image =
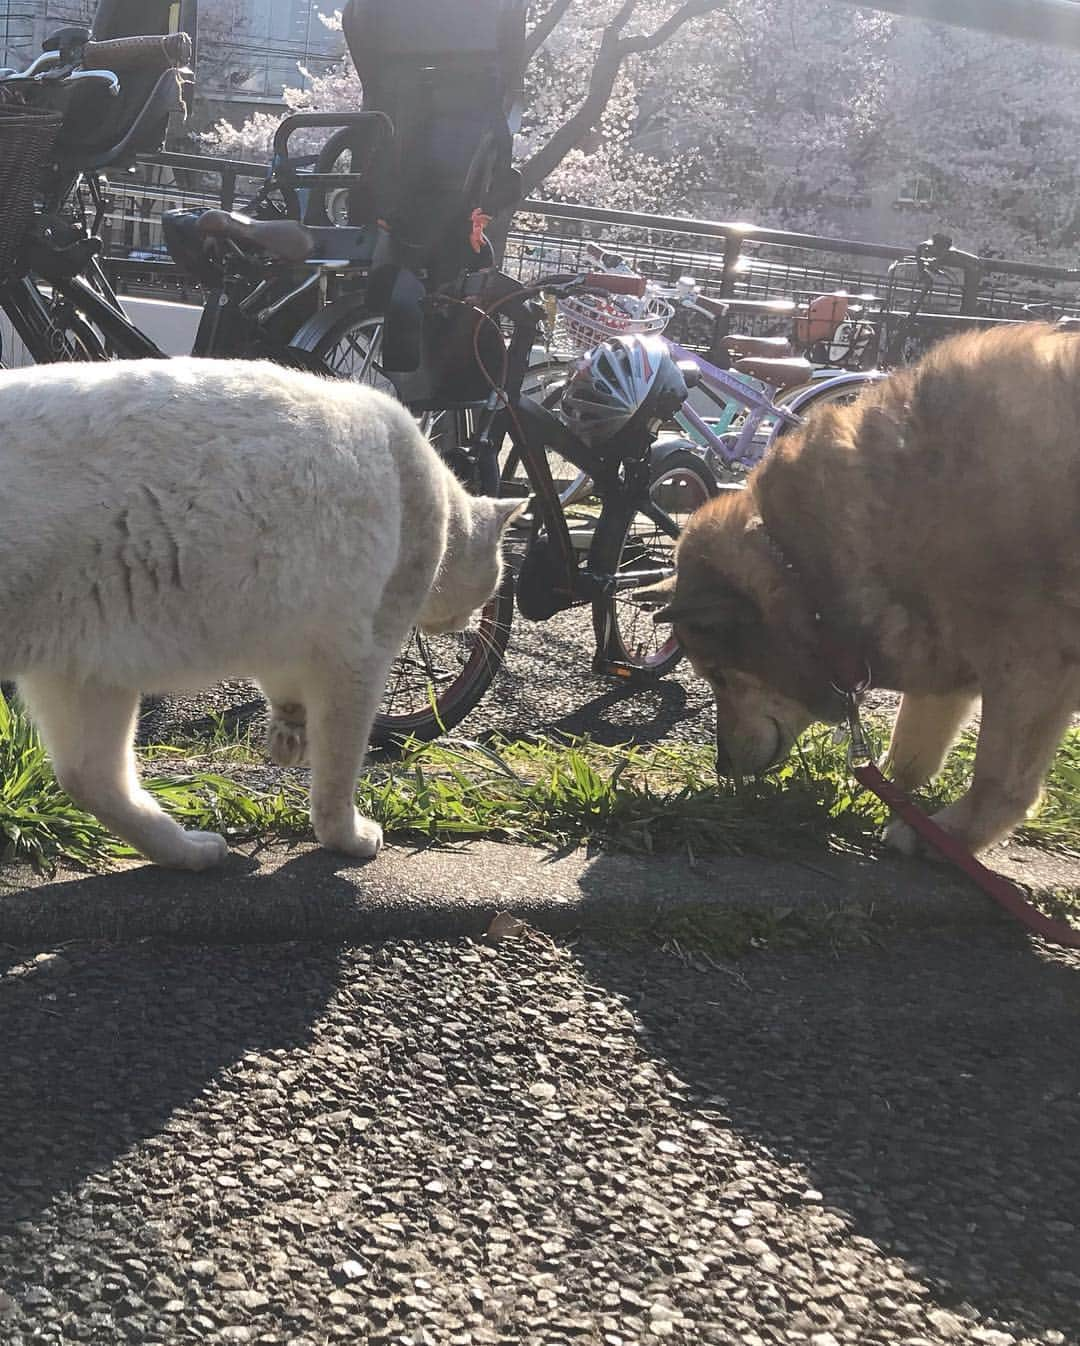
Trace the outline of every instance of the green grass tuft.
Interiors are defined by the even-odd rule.
[[[407,746],[395,761],[375,763],[360,781],[357,804],[393,837],[450,841],[484,837],[557,846],[591,843],[643,854],[658,852],[783,855],[818,847],[872,849],[886,810],[847,776],[844,745],[835,744],[827,730],[805,734],[796,753],[770,777],[740,786],[716,783],[710,747],[681,744],[611,749],[584,739],[476,742],[457,739]],[[220,831],[233,842],[258,836],[309,836],[306,790],[291,776],[272,788],[244,783],[253,766],[264,761],[244,735],[230,739],[220,725],[209,741],[149,749],[142,755],[147,787],[183,826]],[[61,860],[95,868],[132,854],[60,791],[37,735],[22,714],[0,701],[0,843],[4,855],[48,869]],[[1021,839],[1047,848],[1074,849],[1080,837],[1080,730],[1071,729],[1054,765],[1042,808],[1021,829]],[[962,791],[970,771],[974,739],[963,739],[927,804],[935,808]],[[191,770],[193,753],[215,770]]]

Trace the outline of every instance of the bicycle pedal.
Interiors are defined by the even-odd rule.
[[[601,655],[593,657],[592,670],[595,674],[612,678],[623,683],[637,683],[654,682],[658,680],[658,675],[646,669],[620,661],[609,659]]]

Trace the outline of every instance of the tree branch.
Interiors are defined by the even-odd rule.
[[[624,59],[631,53],[656,49],[688,21],[711,11],[727,8],[727,0],[688,0],[653,32],[639,37],[624,38],[620,35],[636,9],[638,0],[625,0],[616,15],[605,28],[593,66],[585,98],[577,110],[521,168],[524,193],[529,195],[598,124],[606,108]]]
[[[526,64],[532,59],[570,8],[574,0],[555,0],[545,14],[533,27],[526,38],[525,51]]]
[[[671,15],[651,34],[644,34],[619,40],[619,49],[622,56],[653,50],[662,45],[680,28],[692,19],[714,11],[728,8],[725,0],[689,0]]]

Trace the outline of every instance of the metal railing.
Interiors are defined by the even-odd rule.
[[[518,210],[506,240],[503,268],[525,282],[548,271],[588,269],[585,244],[595,241],[620,254],[641,272],[667,283],[692,274],[705,292],[748,300],[803,299],[840,288],[853,295],[887,296],[897,313],[911,301],[913,275],[888,277],[888,265],[908,254],[919,240],[914,235],[909,249],[868,241],[832,238],[754,226],[601,209],[529,200]],[[134,172],[110,184],[111,203],[105,222],[106,253],[118,282],[131,292],[195,297],[197,291],[167,258],[159,218],[163,209],[215,204],[230,208],[253,196],[267,175],[265,164],[181,154],[143,156]],[[1080,269],[982,257],[953,283],[937,283],[921,324],[928,337],[954,327],[1022,317],[1024,304],[1049,301],[1062,313],[1080,313]],[[786,323],[763,305],[759,314],[740,315],[740,328],[764,333]],[[683,328],[672,335],[694,342],[694,325],[680,313]]]

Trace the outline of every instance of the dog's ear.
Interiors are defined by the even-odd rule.
[[[677,575],[673,574],[652,585],[642,587],[633,592],[633,599],[635,604],[647,610],[657,611],[665,609],[674,599],[677,585]]]
[[[653,623],[686,623],[717,628],[746,623],[755,623],[761,621],[761,613],[756,603],[746,595],[727,588],[718,588],[709,592],[678,594],[676,575],[638,590],[634,594],[635,601],[653,610]]]

